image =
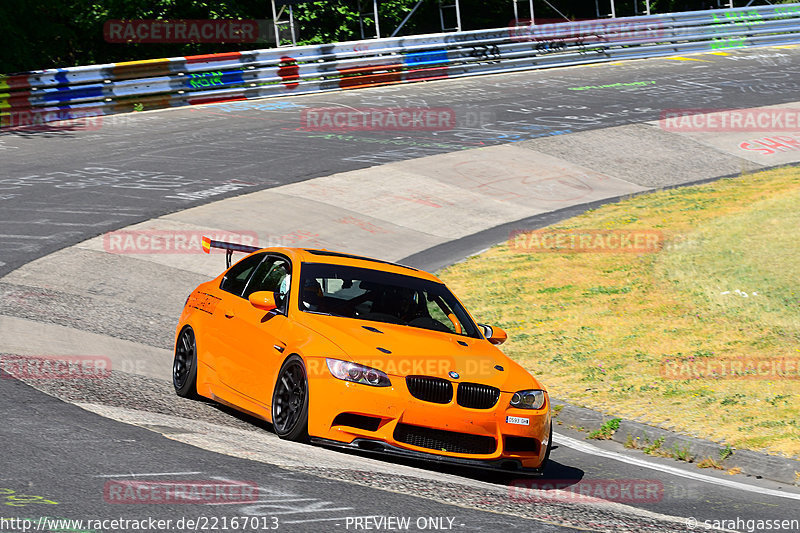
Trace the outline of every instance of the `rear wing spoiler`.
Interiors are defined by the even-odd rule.
[[[210,254],[211,248],[226,249],[226,268],[230,268],[232,261],[232,256],[233,252],[251,253],[260,250],[258,246],[253,246],[214,240],[210,239],[210,237],[203,236],[202,241],[202,248],[204,252]]]

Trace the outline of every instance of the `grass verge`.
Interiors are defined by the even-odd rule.
[[[783,378],[800,359],[800,168],[786,168],[700,185],[645,194],[593,210],[547,229],[561,231],[656,230],[663,233],[664,248],[652,253],[529,253],[504,243],[439,273],[481,321],[503,327],[510,335],[504,351],[544,381],[553,396],[616,416],[637,420],[727,443],[734,447],[800,456],[800,380]],[[732,373],[669,373],[674,368],[733,368]],[[751,363],[763,360],[779,364],[778,371],[758,372]],[[738,368],[731,361],[745,361]]]

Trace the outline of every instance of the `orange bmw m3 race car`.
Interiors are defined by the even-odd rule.
[[[503,330],[476,323],[454,294],[436,276],[416,269],[370,258],[318,249],[253,247],[204,239],[204,249],[219,248],[227,250],[228,268],[216,278],[197,287],[188,297],[177,327],[172,381],[178,396],[208,398],[271,422],[278,437],[480,467],[541,472],[549,456],[552,440],[550,401],[545,386],[495,346],[507,340]],[[249,254],[231,267],[231,255],[235,250]]]

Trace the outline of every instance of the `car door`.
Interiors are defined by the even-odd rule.
[[[268,407],[271,403],[273,384],[269,381],[283,361],[286,345],[283,338],[289,320],[286,316],[291,265],[287,258],[277,255],[269,255],[254,271],[234,308],[234,316],[230,320],[230,334],[228,341],[230,347],[232,387],[238,392]],[[251,294],[260,291],[268,291],[274,294],[279,307],[272,311],[266,312],[251,305],[248,299]]]
[[[259,253],[244,258],[231,267],[225,274],[220,284],[219,290],[214,293],[220,298],[209,321],[211,327],[205,328],[202,341],[208,354],[207,361],[216,373],[221,382],[231,388],[235,380],[233,370],[233,362],[236,358],[232,352],[233,348],[230,340],[235,326],[234,318],[238,311],[243,294],[248,282],[256,269],[267,257],[267,253]]]

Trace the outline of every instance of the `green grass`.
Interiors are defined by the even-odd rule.
[[[526,253],[503,244],[441,272],[440,276],[465,302],[478,320],[506,329],[510,337],[503,350],[540,378],[553,396],[621,418],[633,418],[746,448],[800,456],[800,426],[788,422],[800,420],[800,380],[756,375],[748,368],[734,379],[724,379],[711,375],[678,380],[663,373],[668,365],[711,363],[732,358],[800,359],[800,168],[785,168],[707,184],[640,195],[590,211],[547,229],[661,230],[666,244],[658,253],[636,254],[586,253]]]
[[[691,298],[716,314],[723,314],[764,329],[764,334],[771,339],[782,337],[791,344],[800,341],[800,286],[798,277],[800,260],[798,253],[800,233],[800,191],[791,191],[786,194],[760,202],[743,212],[710,221],[684,241],[676,243],[670,251],[661,257],[656,272],[658,276],[672,283],[677,290],[687,293]]]

